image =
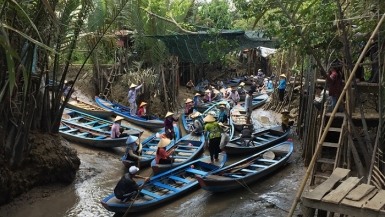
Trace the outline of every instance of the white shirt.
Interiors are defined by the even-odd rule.
[[[134,89],[130,89],[129,93],[128,91],[128,96],[127,96],[129,104],[130,103],[135,103],[136,99],[136,91],[143,86],[142,85],[142,84],[138,86]]]

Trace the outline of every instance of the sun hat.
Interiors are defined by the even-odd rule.
[[[225,105],[222,104],[218,107],[221,108],[226,108]]]
[[[216,94],[220,93],[218,90],[214,89],[214,93]]]
[[[267,81],[268,79],[269,78],[265,78],[264,81]]]
[[[129,173],[132,174],[136,174],[139,170],[139,168],[135,166],[131,166],[129,169]]]
[[[282,77],[286,78],[286,75],[284,74],[282,74],[278,77]]]
[[[282,114],[287,113],[291,113],[286,109],[285,109],[280,113]]]
[[[211,115],[207,115],[203,120],[205,122],[215,122],[215,118]]]
[[[208,89],[204,91],[206,92],[204,93],[208,93],[212,92]]]
[[[170,112],[166,112],[168,113],[165,115],[166,118],[174,114],[175,113]]]
[[[193,102],[193,100],[189,98],[187,98],[185,102],[186,103]]]
[[[132,143],[138,140],[138,137],[129,135],[126,141],[126,143],[127,145]]]
[[[258,71],[262,71],[262,69],[258,69]]]
[[[192,114],[191,117],[192,118],[198,118],[196,117],[203,115],[199,112],[196,112]]]
[[[201,94],[200,93],[196,93],[195,96],[201,96]]]
[[[162,138],[158,143],[158,147],[162,148],[168,146],[171,142],[171,140],[167,138]]]
[[[125,119],[121,116],[116,116],[115,120],[114,121],[114,122]]]
[[[141,102],[140,106],[138,107],[141,107],[147,105],[147,103],[145,102]]]
[[[227,105],[227,102],[226,101],[222,101],[218,104],[221,105]]]
[[[217,124],[221,127],[228,128],[230,127],[225,125],[221,122],[220,122]]]
[[[130,84],[132,85],[128,88],[134,88],[138,86],[139,85],[137,85],[133,83],[134,84]]]
[[[253,76],[255,75],[250,75],[251,78],[255,77]]]
[[[246,83],[242,82],[238,85],[240,86],[244,86],[245,84]]]

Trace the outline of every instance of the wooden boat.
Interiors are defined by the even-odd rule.
[[[103,207],[112,212],[119,213],[125,213],[129,207],[130,207],[129,211],[130,213],[146,211],[184,195],[199,185],[196,179],[197,176],[205,175],[212,171],[223,167],[228,156],[220,154],[219,157],[219,161],[214,164],[210,164],[210,157],[208,156],[177,167],[155,176],[151,177],[150,181],[145,184],[139,195],[134,202],[130,200],[125,203],[118,199],[112,194],[108,196],[101,201]],[[141,185],[142,181],[137,184]],[[133,203],[131,207],[130,206]]]
[[[242,141],[240,137],[233,138],[233,139],[229,141],[225,148],[227,154],[248,154],[257,152],[262,150],[263,149],[273,146],[273,145],[278,143],[284,141],[289,133],[289,131],[283,132],[279,130],[275,130],[277,129],[277,127],[273,127],[273,128],[268,129],[257,132],[252,134],[253,138],[252,142],[251,140]]]
[[[245,101],[245,100],[247,93],[246,91],[245,93],[239,94],[240,97],[240,101]],[[254,92],[252,96],[254,97],[252,98],[254,98],[263,94],[264,93],[258,92]]]
[[[265,104],[269,96],[267,94],[263,94],[261,95],[260,95],[256,97],[254,97],[252,101],[252,105],[253,109],[255,109]],[[239,104],[244,107],[244,102],[243,102],[241,103]]]
[[[233,164],[212,172],[201,177],[197,175],[197,179],[201,187],[205,190],[215,192],[224,192],[233,190],[255,182],[261,178],[275,171],[286,163],[293,151],[293,144],[290,140],[282,143],[246,158]]]
[[[246,111],[244,107],[238,104],[239,105],[233,106],[233,107],[230,112],[230,121],[232,125],[233,125],[235,130],[242,131],[243,127],[246,123],[247,116],[246,115]],[[255,125],[254,124],[254,121],[252,117],[250,117],[251,119],[251,126]]]
[[[219,102],[225,100],[223,99],[219,100],[215,100],[210,102],[202,103],[201,103],[196,106],[193,107],[198,111],[202,113],[204,112],[213,105]]]
[[[244,78],[234,78],[232,79],[231,79],[227,81],[225,81],[223,82],[226,87],[228,86],[233,87],[237,86],[243,79]]]
[[[209,114],[213,114],[214,118],[218,119],[219,113],[220,111],[219,106],[221,102],[225,102],[227,103],[226,107],[230,107],[229,103],[226,101],[222,101],[213,105],[209,108],[203,113],[203,117],[204,117]],[[234,127],[231,123],[231,122],[229,119],[229,126],[228,124],[229,130],[228,128],[229,139],[231,140],[233,138],[234,134]],[[230,119],[230,117],[228,118]]]
[[[117,115],[119,115],[123,117],[128,121],[139,126],[150,129],[155,129],[164,127],[164,121],[157,118],[157,117],[153,116],[149,116],[151,120],[147,120],[143,118],[141,118],[137,116],[133,116],[130,114],[130,110],[129,108],[119,104],[115,103],[102,99],[97,96],[95,96],[95,100],[99,106],[108,110],[112,111]]]
[[[172,167],[176,167],[186,163],[193,160],[202,151],[204,147],[204,136],[202,135],[198,136],[194,136],[189,134],[182,138],[172,145],[167,146],[166,151],[166,152],[170,152],[173,148],[174,149],[174,153],[169,156],[175,160],[176,161],[172,164],[157,164],[154,159],[151,163],[152,171],[153,169],[154,174],[157,174],[163,172],[172,168]]]
[[[63,113],[61,124],[59,129],[59,133],[65,138],[71,141],[77,142],[85,144],[96,147],[105,148],[117,147],[125,145],[125,141],[127,140],[127,137],[117,138],[111,138],[110,135],[111,129],[113,122],[101,119],[72,109],[66,108]],[[142,132],[140,130],[130,127],[122,125],[125,134],[137,136]]]
[[[106,119],[112,115],[113,115],[113,112],[109,110],[104,109],[98,106],[90,104],[78,99],[71,99],[66,105],[66,107],[85,113],[89,114],[93,116],[101,118]]]
[[[207,80],[205,80],[200,82],[195,86],[194,90],[195,88],[195,92],[200,93],[204,93],[204,90],[205,92],[207,86],[209,83],[209,81]]]
[[[140,166],[146,166],[150,165],[151,161],[154,160],[156,154],[157,146],[161,138],[164,136],[165,131],[164,129],[159,132],[152,135],[145,139],[142,143],[142,150],[141,157],[144,157],[143,158],[140,162]],[[133,161],[127,160],[125,154],[122,158],[122,163],[128,168],[133,165],[138,165],[138,163]],[[180,136],[180,133],[178,128],[177,125],[174,125],[175,137],[175,141],[179,140]],[[174,142],[170,143],[173,144],[173,143]]]

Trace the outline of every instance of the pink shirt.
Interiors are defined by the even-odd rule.
[[[159,150],[156,155],[155,158],[156,163],[158,164],[160,159],[167,159],[169,157],[170,153],[167,153],[164,148],[158,148]]]
[[[119,132],[120,128],[120,125],[118,123],[114,123],[111,128],[111,138],[116,138],[120,136],[120,130]]]

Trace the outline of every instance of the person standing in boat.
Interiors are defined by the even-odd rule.
[[[185,114],[189,116],[193,113],[194,109],[194,107],[193,100],[189,98],[187,98],[185,102]]]
[[[244,105],[246,112],[246,124],[251,124],[251,116],[253,108],[252,107],[253,95],[252,97],[253,91],[251,90],[249,90],[245,98],[245,102]]]
[[[149,120],[149,118],[146,112],[146,107],[147,103],[145,102],[141,102],[140,106],[139,107],[138,113],[138,117],[148,120]]]
[[[116,198],[122,200],[120,201],[125,202],[127,201],[135,198],[139,192],[150,179],[149,177],[145,177],[141,176],[138,175],[139,169],[139,168],[135,166],[131,166],[129,169],[129,173],[124,174],[122,177],[119,181],[114,189],[114,193]],[[144,179],[144,181],[139,187],[137,184],[133,179],[134,178],[139,178]]]
[[[138,139],[138,137],[129,135],[126,141],[126,148],[125,155],[127,160],[135,161],[135,162],[142,159],[143,158],[139,156],[139,152],[140,154],[142,150],[142,144],[137,144],[136,142]],[[142,132],[139,136],[141,136]]]
[[[193,122],[193,125],[192,123],[190,134],[195,136],[196,135],[200,135],[204,132],[203,131],[204,124],[201,118],[201,114],[202,115],[200,112],[196,112],[190,116]]]
[[[180,118],[175,119],[172,115],[175,113],[169,112],[168,111],[165,117],[164,124],[166,136],[171,140],[174,140],[176,135],[174,130],[173,123],[178,121],[179,119]]]
[[[193,99],[194,103],[194,107],[196,107],[200,104],[203,103],[203,102],[200,97],[202,96],[198,93],[196,93]]]
[[[125,119],[124,118],[120,116],[117,116],[114,121],[113,126],[112,124],[110,136],[112,138],[118,138],[127,137],[127,133],[123,133],[124,129],[122,128],[121,127],[121,120]]]
[[[286,86],[286,76],[285,74],[281,74],[279,77],[279,84],[278,88],[279,92],[279,99],[282,103],[284,99],[284,97]]]
[[[141,88],[144,84],[144,81],[141,85],[131,84],[130,89],[127,96],[129,104],[130,104],[130,112],[131,116],[135,116],[137,109],[136,98],[137,94],[137,90]]]
[[[173,149],[168,152],[166,152],[166,148],[171,142],[171,140],[167,139],[161,139],[158,144],[158,147],[156,153],[155,160],[157,164],[170,164],[174,162],[174,159],[173,159],[169,157],[174,151],[174,149]]]
[[[217,161],[219,160],[218,155],[220,151],[221,131],[221,129],[218,123],[212,115],[208,115],[203,119],[206,124],[205,123],[204,132],[206,133],[205,140],[205,146],[208,147],[210,154],[211,163],[214,163],[214,160]]]

